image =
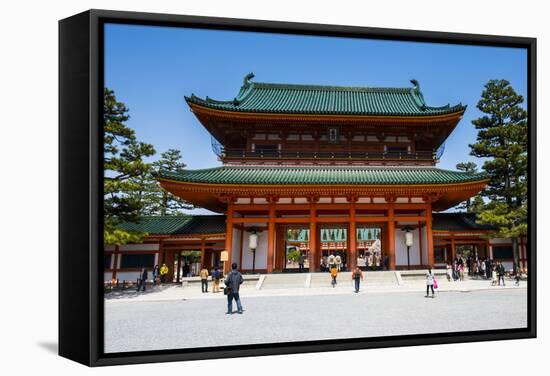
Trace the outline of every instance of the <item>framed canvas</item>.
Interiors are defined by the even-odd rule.
[[[90,366],[266,355],[527,338],[536,337],[536,150],[536,39],[528,38],[96,10],[91,10],[59,21],[59,134],[60,140],[59,355]]]

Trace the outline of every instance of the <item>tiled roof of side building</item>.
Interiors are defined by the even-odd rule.
[[[476,213],[452,212],[450,213],[433,213],[433,222],[432,226],[433,230],[450,231],[487,230],[495,230],[496,228],[490,225],[484,225],[476,223]]]
[[[219,110],[250,113],[305,114],[404,116],[434,116],[462,112],[467,108],[461,104],[436,107],[427,106],[417,80],[410,80],[414,86],[399,88],[327,86],[250,82],[254,75],[250,74],[245,77],[243,85],[235,98],[227,101],[219,101],[207,97],[203,99],[193,94],[185,98],[188,103]]]
[[[135,223],[131,222],[124,222],[119,224],[119,228],[129,231],[144,232],[153,235],[200,235],[225,233],[225,216],[221,215],[174,215],[170,216],[144,216],[140,218],[139,222]]]
[[[285,185],[385,185],[412,184],[447,184],[473,182],[486,180],[490,177],[484,173],[470,173],[438,169],[430,167],[422,168],[406,168],[350,167],[316,167],[264,166],[260,167],[252,166],[223,166],[214,168],[195,170],[165,171],[161,169],[156,176],[161,179],[194,183],[216,184]]]

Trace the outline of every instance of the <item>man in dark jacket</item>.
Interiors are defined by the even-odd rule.
[[[499,263],[496,268],[497,273],[498,277],[498,286],[499,284],[499,287],[502,280],[502,285],[505,286],[504,275],[505,277],[505,269],[501,261]]]
[[[243,313],[242,305],[241,304],[239,294],[240,285],[242,284],[243,280],[242,274],[237,270],[237,264],[233,262],[232,267],[232,271],[229,273],[224,281],[227,290],[228,288],[227,298],[227,310],[226,314],[232,314],[232,300],[235,299],[237,305],[238,313],[241,314]]]
[[[139,277],[137,290],[138,292],[142,289],[145,293],[146,287],[146,282],[148,275],[147,270],[144,268],[142,268],[140,273],[140,277]]]
[[[491,279],[492,269],[492,264],[489,258],[487,258],[485,262],[486,267],[485,269],[486,273],[486,277],[487,279]]]

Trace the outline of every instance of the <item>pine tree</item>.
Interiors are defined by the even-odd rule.
[[[104,244],[122,244],[140,241],[145,234],[129,232],[120,229],[116,226],[122,221],[137,222],[143,205],[135,193],[142,188],[136,179],[150,169],[150,165],[144,162],[143,158],[153,155],[155,151],[152,145],[137,141],[134,130],[126,126],[125,122],[129,119],[128,110],[124,103],[118,101],[113,91],[106,88],[104,92],[104,117],[103,121],[104,133]]]
[[[489,224],[498,227],[496,236],[512,238],[514,263],[516,270],[519,266],[519,258],[518,237],[525,235],[527,231],[527,123],[527,112],[521,105],[524,101],[523,97],[516,92],[507,80],[491,80],[485,86],[480,100],[476,107],[486,115],[472,121],[478,131],[477,142],[471,145],[471,155],[482,158],[489,158],[484,163],[482,168],[491,175],[491,179],[487,187],[481,194],[491,200],[485,204],[477,203],[478,222],[482,224]]]
[[[152,190],[152,203],[151,212],[161,215],[183,215],[183,209],[190,209],[194,208],[191,204],[184,200],[161,188],[157,184],[155,189]],[[152,164],[156,170],[175,171],[181,170],[185,168],[186,164],[182,162],[181,151],[174,149],[170,149],[161,154],[161,158]]]
[[[461,162],[456,165],[456,169],[463,172],[470,173],[476,173],[477,171],[477,164],[473,162]],[[468,198],[467,200],[459,204],[456,208],[458,210],[464,210],[467,212],[471,212],[472,200],[472,198]]]

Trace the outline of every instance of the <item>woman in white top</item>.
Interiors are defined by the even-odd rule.
[[[426,296],[424,297],[429,297],[429,292],[431,288],[432,295],[432,298],[435,297],[434,286],[433,288],[434,282],[434,278],[435,278],[432,272],[431,268],[430,267],[426,276],[426,287],[427,285],[426,292]]]

